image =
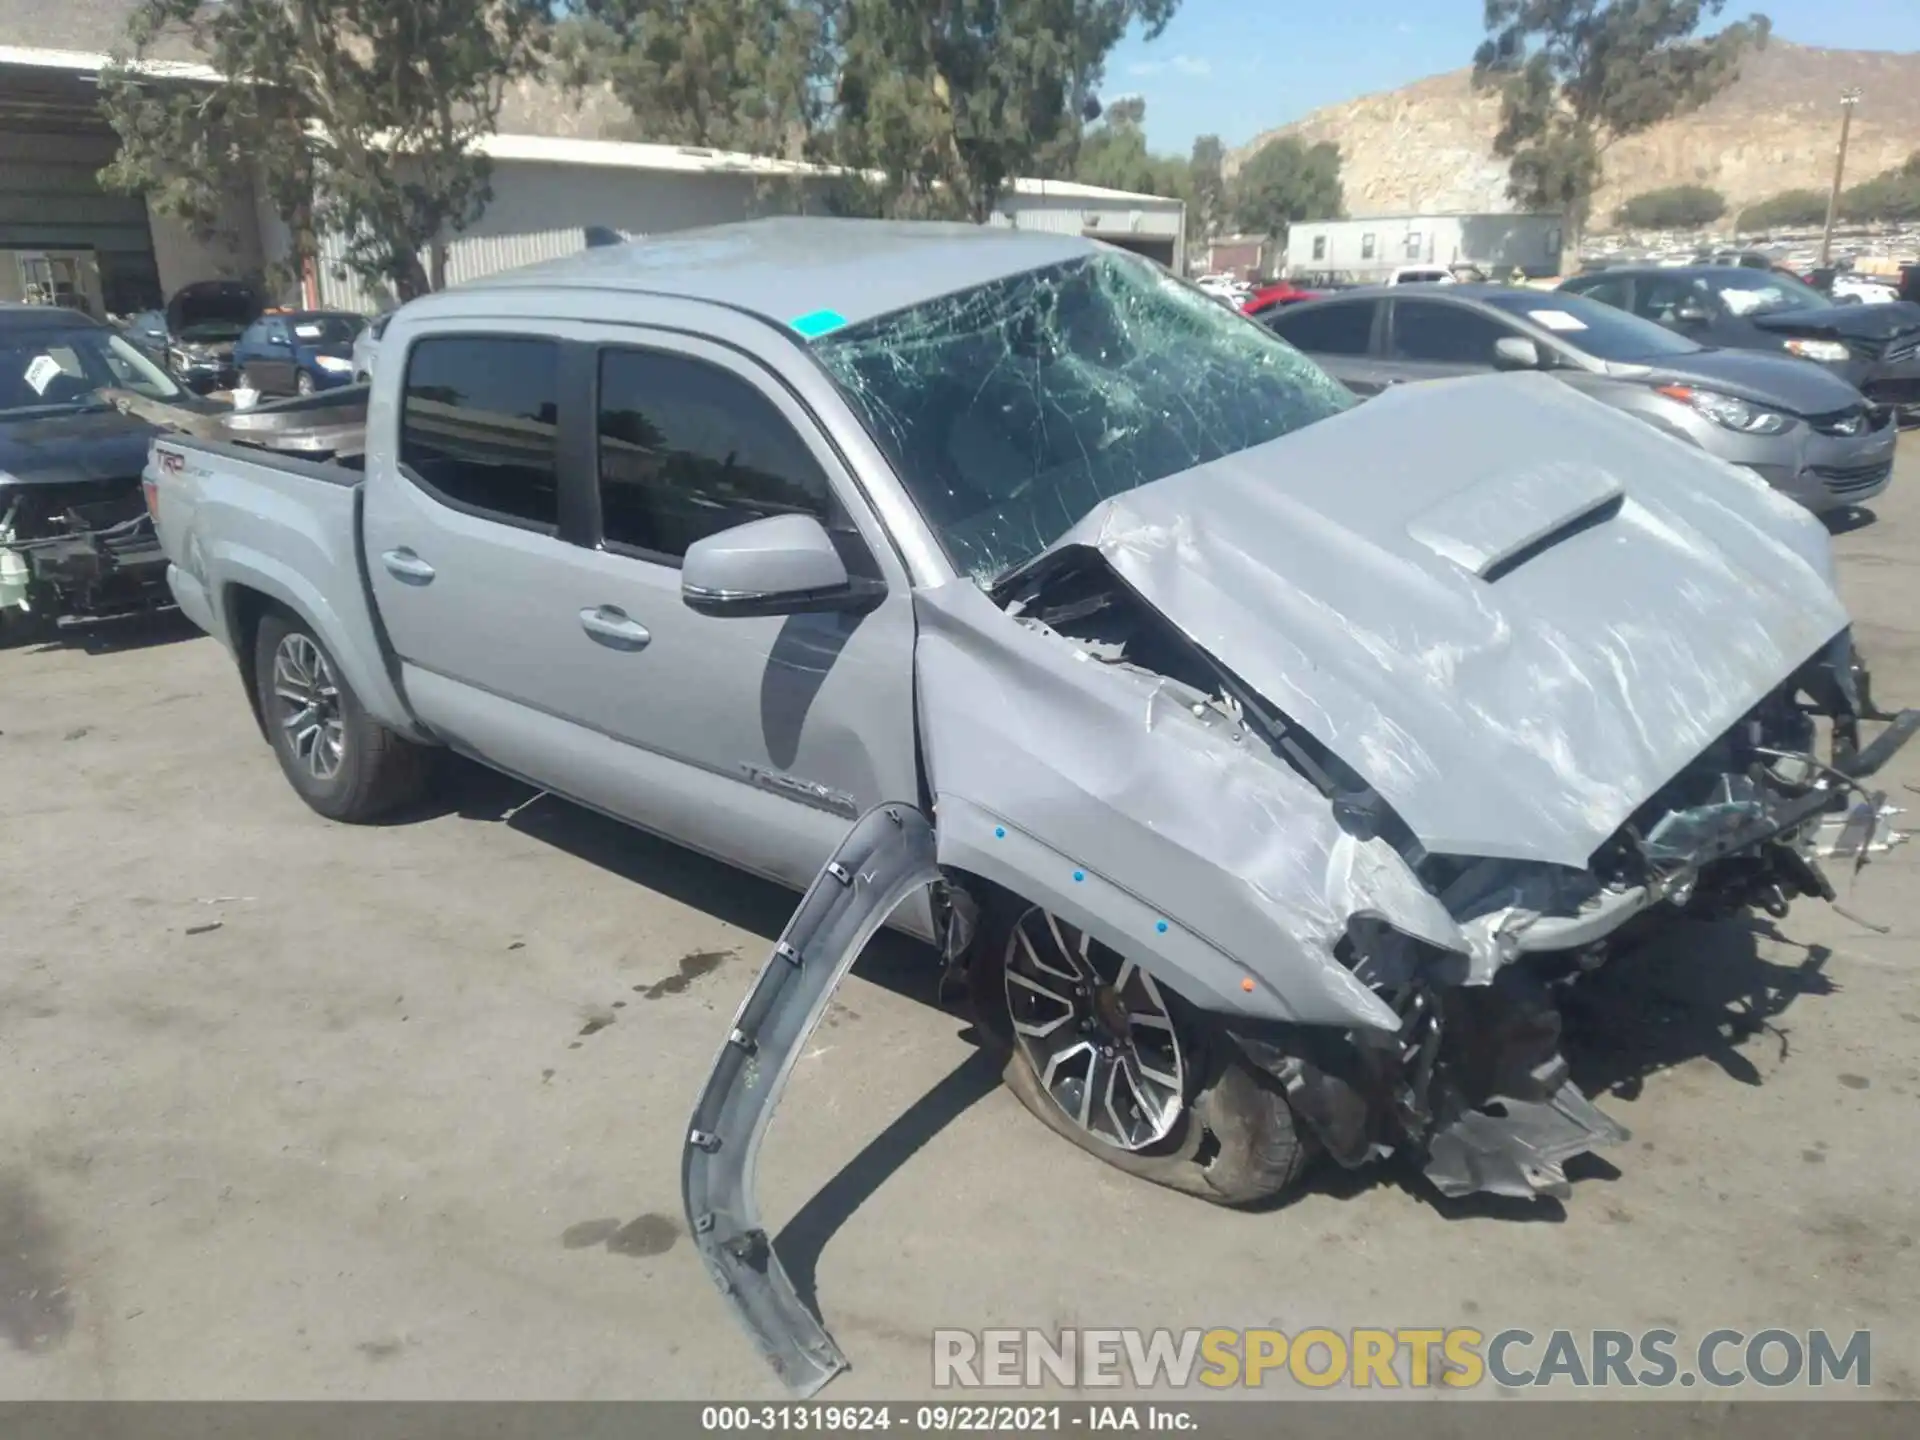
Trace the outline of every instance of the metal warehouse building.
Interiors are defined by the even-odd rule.
[[[498,134],[481,144],[493,162],[493,199],[479,220],[448,244],[448,283],[577,252],[583,247],[585,226],[606,226],[630,238],[792,210],[828,183],[830,172],[809,165],[689,147],[521,134]],[[1185,207],[1180,201],[1057,181],[1019,180],[998,200],[990,225],[1090,236],[1148,255],[1177,270],[1184,262]],[[385,307],[388,297],[371,293],[360,283],[339,273],[340,242],[336,236],[323,242],[317,299],[324,306],[370,311]]]
[[[97,78],[123,39],[133,0],[0,0],[0,301],[34,299],[119,316],[156,306],[183,285],[208,278],[255,278],[288,253],[287,235],[258,186],[232,197],[216,237],[206,241],[151,212],[143,201],[103,190],[96,176],[115,154],[116,139],[97,109]],[[505,132],[484,143],[494,163],[494,198],[477,223],[449,243],[448,278],[453,282],[579,250],[588,225],[605,226],[634,237],[790,210],[826,181],[827,171],[794,163],[685,147]],[[1061,182],[1020,180],[1001,197],[990,224],[1088,235],[1150,255],[1178,271],[1184,263],[1182,202]],[[307,303],[372,311],[389,302],[337,273],[338,237],[323,240],[320,266],[307,283]],[[183,85],[215,78],[181,41],[158,48],[156,70]],[[600,117],[563,114],[550,96],[541,104],[511,110],[507,124],[594,124]]]
[[[1473,265],[1491,273],[1517,268],[1531,279],[1560,273],[1564,221],[1553,214],[1480,213],[1393,215],[1297,222],[1288,229],[1286,270],[1289,275],[1340,273],[1362,280],[1383,280],[1400,265]]]

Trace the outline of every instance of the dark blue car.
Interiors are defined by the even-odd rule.
[[[234,346],[233,359],[244,384],[267,395],[308,394],[353,382],[351,353],[354,340],[367,322],[363,316],[347,312],[319,311],[275,311],[261,316],[248,327]]]

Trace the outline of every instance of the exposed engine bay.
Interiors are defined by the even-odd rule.
[[[164,584],[165,562],[136,477],[122,480],[83,480],[0,487],[0,606],[46,622],[62,615],[98,618],[170,603]]]
[[[1275,1075],[1332,1158],[1351,1168],[1410,1144],[1427,1156],[1427,1174],[1442,1194],[1565,1195],[1564,1160],[1627,1135],[1572,1086],[1560,1047],[1556,994],[1603,964],[1627,923],[1654,910],[1707,919],[1758,909],[1778,918],[1796,897],[1836,899],[1818,852],[1856,859],[1892,840],[1886,798],[1863,785],[1920,726],[1920,710],[1890,715],[1873,705],[1869,675],[1845,633],[1806,664],[1637,810],[1582,871],[1537,862],[1429,854],[1382,796],[1328,749],[1138,598],[1093,549],[1074,549],[995,596],[1023,625],[1069,642],[1083,658],[1171,685],[1193,713],[1216,712],[1264,743],[1272,755],[1319,791],[1344,831],[1387,841],[1459,926],[1468,943],[1465,954],[1423,943],[1386,924],[1355,923],[1339,953],[1351,970],[1398,1017],[1397,1031],[1279,1025],[1230,1027],[1251,1058]],[[1871,744],[1861,747],[1862,719],[1886,725]],[[1849,833],[1835,838],[1823,824],[1842,815]],[[1817,755],[1821,719],[1827,722],[1827,758]]]

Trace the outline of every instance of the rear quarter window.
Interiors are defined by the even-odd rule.
[[[465,336],[420,339],[409,351],[404,387],[399,460],[409,476],[447,504],[482,516],[552,533],[558,526],[558,342],[534,338]]]
[[[1362,356],[1369,352],[1377,301],[1368,300],[1284,308],[1266,321],[1273,331],[1306,354]]]

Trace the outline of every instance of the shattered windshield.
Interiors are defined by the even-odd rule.
[[[1351,406],[1352,395],[1280,338],[1134,256],[1104,252],[952,294],[830,334],[813,345],[935,530],[957,570],[983,583],[1036,556],[1102,501],[1140,486],[1274,439]]]

